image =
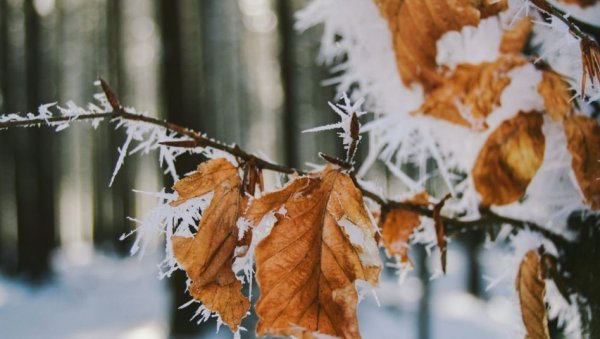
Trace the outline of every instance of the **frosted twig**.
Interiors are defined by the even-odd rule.
[[[256,168],[269,170],[281,173],[290,174],[296,173],[302,175],[307,173],[295,168],[270,162],[247,152],[236,145],[230,146],[208,138],[200,133],[191,129],[165,121],[139,114],[130,113],[125,110],[110,87],[105,81],[101,79],[101,85],[112,108],[113,112],[81,114],[74,117],[70,116],[35,118],[34,117],[0,122],[0,129],[14,127],[49,126],[56,122],[63,122],[79,120],[86,120],[104,118],[112,119],[119,118],[125,120],[141,122],[163,127],[168,130],[190,138],[190,140],[179,144],[168,144],[172,146],[197,147],[208,147],[228,153],[245,162],[252,162]],[[528,229],[542,235],[553,242],[558,246],[566,244],[567,240],[563,237],[537,224],[500,215],[485,207],[480,207],[480,218],[472,220],[464,220],[457,218],[441,217],[445,229],[445,234],[450,235],[463,231],[489,227],[495,224],[507,224],[516,229]],[[361,186],[358,182],[354,174],[350,174],[357,188],[362,192],[363,196],[372,200],[384,209],[397,209],[410,211],[426,217],[433,218],[433,209],[427,206],[404,202],[389,200]],[[346,161],[335,158],[344,168],[349,165]]]

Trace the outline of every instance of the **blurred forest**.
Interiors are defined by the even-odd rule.
[[[126,105],[192,128],[228,143],[235,142],[252,151],[260,151],[272,160],[294,166],[317,161],[317,152],[341,154],[341,145],[334,133],[302,135],[301,130],[335,121],[326,102],[334,99],[334,89],[320,84],[330,76],[326,68],[316,64],[320,33],[316,28],[300,34],[294,31],[294,12],[305,5],[306,0],[149,1],[144,0],[0,0],[0,113],[35,111],[41,103],[74,101],[83,106],[99,89],[92,84],[99,77],[106,79]],[[118,241],[121,235],[130,231],[135,224],[126,217],[140,215],[151,206],[132,190],[156,191],[172,185],[170,177],[162,176],[155,156],[128,158],[111,188],[108,184],[124,137],[122,131],[114,132],[110,124],[101,124],[97,131],[82,123],[59,133],[49,129],[19,129],[0,131],[0,267],[3,273],[39,286],[52,279],[51,256],[57,249],[69,250],[91,245],[98,250],[120,256],[127,256],[132,240]],[[182,292],[186,276],[180,274],[166,283],[173,286],[171,329],[173,335],[197,334],[201,331],[214,332],[214,323],[199,327],[189,320],[194,310],[176,310],[190,298]],[[465,288],[476,296],[482,294],[476,251],[483,235],[474,233],[464,240],[468,268]],[[423,286],[418,315],[419,338],[429,338],[429,278],[422,248],[416,262]],[[190,172],[201,159],[190,157],[178,160],[179,173]]]

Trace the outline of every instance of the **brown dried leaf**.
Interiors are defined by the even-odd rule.
[[[578,5],[583,8],[594,5],[599,1],[597,0],[557,0],[560,2],[568,4],[574,4]]]
[[[532,30],[533,24],[530,17],[525,17],[520,20],[510,29],[504,32],[501,42],[500,47],[500,52],[507,54],[518,54],[523,50]]]
[[[479,0],[374,0],[379,7],[381,14],[387,20],[392,36],[398,69],[404,84],[409,85],[419,81],[428,92],[442,83],[443,79],[437,72],[436,56],[437,52],[436,42],[445,32],[458,30],[467,25],[478,26],[480,19],[496,14],[507,8],[507,1]]]
[[[382,220],[381,233],[384,246],[388,256],[398,255],[401,263],[409,263],[410,261],[408,254],[409,246],[408,242],[410,236],[415,229],[419,227],[421,223],[419,214],[414,212],[400,209],[393,209],[386,212]],[[405,202],[423,205],[428,205],[428,196],[427,192],[421,192]]]
[[[567,83],[562,76],[552,71],[542,71],[542,80],[538,86],[538,91],[543,98],[546,111],[553,120],[558,121],[562,121],[567,116],[571,114],[573,110],[570,100],[571,98],[571,92]]]
[[[314,332],[346,338],[360,338],[356,313],[358,297],[354,283],[358,279],[377,284],[380,267],[372,226],[363,202],[362,195],[355,186],[351,178],[330,165],[321,172],[296,179],[283,189],[267,194],[252,202],[246,214],[247,219],[257,224],[266,214],[275,213],[277,220],[271,232],[256,248],[257,279],[261,290],[261,295],[256,305],[256,310],[259,320],[257,327],[257,335],[312,337]],[[285,214],[278,213],[283,207]]]
[[[580,40],[580,46],[582,61],[581,97],[585,97],[586,83],[588,76],[593,84],[600,83],[600,47],[596,41],[587,37],[585,37]]]
[[[426,100],[417,112],[445,120],[450,122],[479,130],[486,129],[487,125],[485,119],[500,102],[502,92],[511,83],[507,73],[515,67],[525,64],[526,60],[521,57],[504,55],[494,62],[486,62],[478,65],[466,64],[458,65],[455,71],[443,79],[443,84],[428,95]]]
[[[542,132],[543,119],[541,114],[534,112],[525,113],[521,112],[514,117],[503,122],[495,131],[491,133],[478,156],[472,171],[472,175],[477,192],[482,196],[482,205],[502,205],[517,201],[524,194],[527,187],[541,165],[544,156],[545,138]]]
[[[550,339],[548,328],[546,308],[544,304],[545,286],[545,282],[542,276],[542,271],[540,257],[535,249],[527,252],[522,261],[515,282],[517,292],[519,296],[522,318],[527,331],[527,338],[534,339]]]
[[[246,205],[247,199],[240,194],[240,180],[237,169],[225,159],[220,158],[208,161],[199,165],[197,171],[176,183],[174,187],[180,198],[171,204],[176,205],[183,203],[188,199],[200,196],[210,192],[214,192],[210,205],[204,212],[197,233],[192,237],[172,236],[174,254],[178,262],[192,281],[189,290],[194,299],[200,301],[210,310],[219,314],[224,322],[235,332],[243,318],[249,310],[249,301],[241,292],[241,284],[232,270],[232,263],[236,246],[238,242],[238,229],[236,225],[236,221]]]
[[[580,187],[588,203],[590,203],[594,210],[600,210],[600,126],[597,120],[585,116],[577,115],[566,118],[564,122],[565,131],[567,138],[567,145],[572,157],[572,167]]]

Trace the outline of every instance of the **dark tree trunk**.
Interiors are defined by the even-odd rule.
[[[132,237],[120,242],[119,237],[130,230],[126,217],[133,215],[134,196],[131,190],[133,186],[134,158],[128,158],[122,166],[111,187],[107,186],[112,176],[113,168],[119,157],[118,149],[122,146],[125,137],[122,131],[115,131],[113,125],[104,124],[95,132],[94,149],[94,168],[95,174],[93,179],[94,191],[94,226],[93,230],[94,244],[99,248],[116,252],[121,255],[127,254],[133,239]],[[103,75],[120,97],[123,102],[127,102],[127,98],[122,95],[126,92],[122,74],[124,74],[122,52],[123,48],[122,39],[122,2],[118,0],[108,0],[106,4],[106,11],[105,28],[102,41],[105,58],[99,62],[107,66]]]
[[[161,79],[162,107],[169,120],[186,126],[194,126],[185,116],[183,88],[184,80],[181,55],[182,45],[180,30],[181,10],[180,6],[183,2],[165,0],[161,0],[158,7],[161,32],[162,50],[161,71]],[[182,271],[176,271],[169,280],[172,304],[171,305],[170,336],[176,338],[197,335],[201,332],[201,328],[190,320],[194,314],[195,310],[192,306],[179,311],[179,307],[190,300],[189,294],[185,292],[186,274]],[[193,170],[193,163],[189,157],[183,157],[177,161],[178,173],[185,173]],[[171,178],[166,178],[166,181],[172,183]]]
[[[279,23],[278,27],[280,35],[280,63],[282,84],[284,95],[283,115],[284,141],[284,154],[285,164],[294,167],[298,167],[299,163],[297,138],[296,134],[298,131],[296,120],[297,115],[295,101],[295,65],[296,59],[294,53],[294,42],[296,35],[293,26],[293,11],[291,1],[278,1],[277,8]]]
[[[54,192],[53,187],[54,150],[52,138],[48,131],[33,129],[19,132],[15,141],[18,145],[19,151],[15,153],[17,200],[18,234],[18,265],[19,271],[32,281],[39,282],[48,277],[50,273],[50,253],[55,244]],[[26,69],[27,107],[34,113],[42,98],[39,85],[42,72],[41,68],[43,55],[41,47],[40,34],[40,19],[33,6],[33,0],[27,0],[25,4],[25,12],[26,38],[25,42],[26,56]]]
[[[7,69],[8,69],[6,53],[8,47],[7,40],[7,7],[6,0],[0,0],[0,91],[0,112],[6,112],[6,100],[8,84]],[[9,185],[2,185],[0,188],[0,269],[4,269],[7,265],[9,255],[7,247],[5,235],[8,227],[6,214],[8,211],[7,201],[12,198],[9,191]],[[0,176],[6,182],[10,182],[8,176],[11,171],[9,159],[13,158],[9,152],[9,148],[4,146],[0,146]],[[6,145],[8,141],[7,134],[0,132],[0,145]]]

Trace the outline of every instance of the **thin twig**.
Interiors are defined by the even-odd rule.
[[[561,10],[551,4],[546,0],[530,0],[539,10],[560,20],[569,27],[569,32],[580,41],[580,46],[582,61],[581,95],[585,97],[585,86],[588,75],[593,85],[596,81],[600,82],[600,47],[597,41],[579,27],[581,23],[567,15]]]
[[[348,148],[345,162],[351,164],[353,163],[354,159],[360,139],[360,123],[357,115],[354,111],[352,114],[350,126],[350,132],[352,140]]]
[[[57,122],[98,119],[100,118],[115,119],[119,118],[131,121],[139,121],[158,126],[190,138],[188,142],[184,141],[174,145],[188,147],[193,143],[198,147],[209,147],[226,152],[246,162],[250,162],[259,170],[264,169],[287,174],[305,174],[305,172],[286,166],[267,161],[245,151],[236,145],[230,146],[208,138],[200,133],[188,128],[162,120],[138,114],[127,113],[106,82],[101,80],[102,86],[114,111],[105,113],[83,114],[76,116],[54,117],[4,122],[0,123],[0,129],[15,127],[42,126]],[[470,220],[464,220],[446,217],[441,218],[446,228],[446,235],[452,235],[464,231],[488,227],[495,224],[508,224],[517,229],[529,229],[542,235],[553,242],[558,246],[564,245],[568,242],[565,238],[548,230],[540,225],[530,222],[499,215],[487,208],[480,208],[480,219]],[[430,206],[392,200],[388,200],[360,185],[353,174],[352,179],[364,196],[381,206],[382,210],[400,209],[413,212],[425,217],[434,218],[434,212]],[[336,158],[347,166],[346,162]]]
[[[546,13],[562,21],[568,26],[570,31],[572,35],[580,39],[590,38],[589,36],[581,30],[577,24],[570,17],[566,16],[564,12],[551,4],[545,0],[530,0],[537,8]]]

